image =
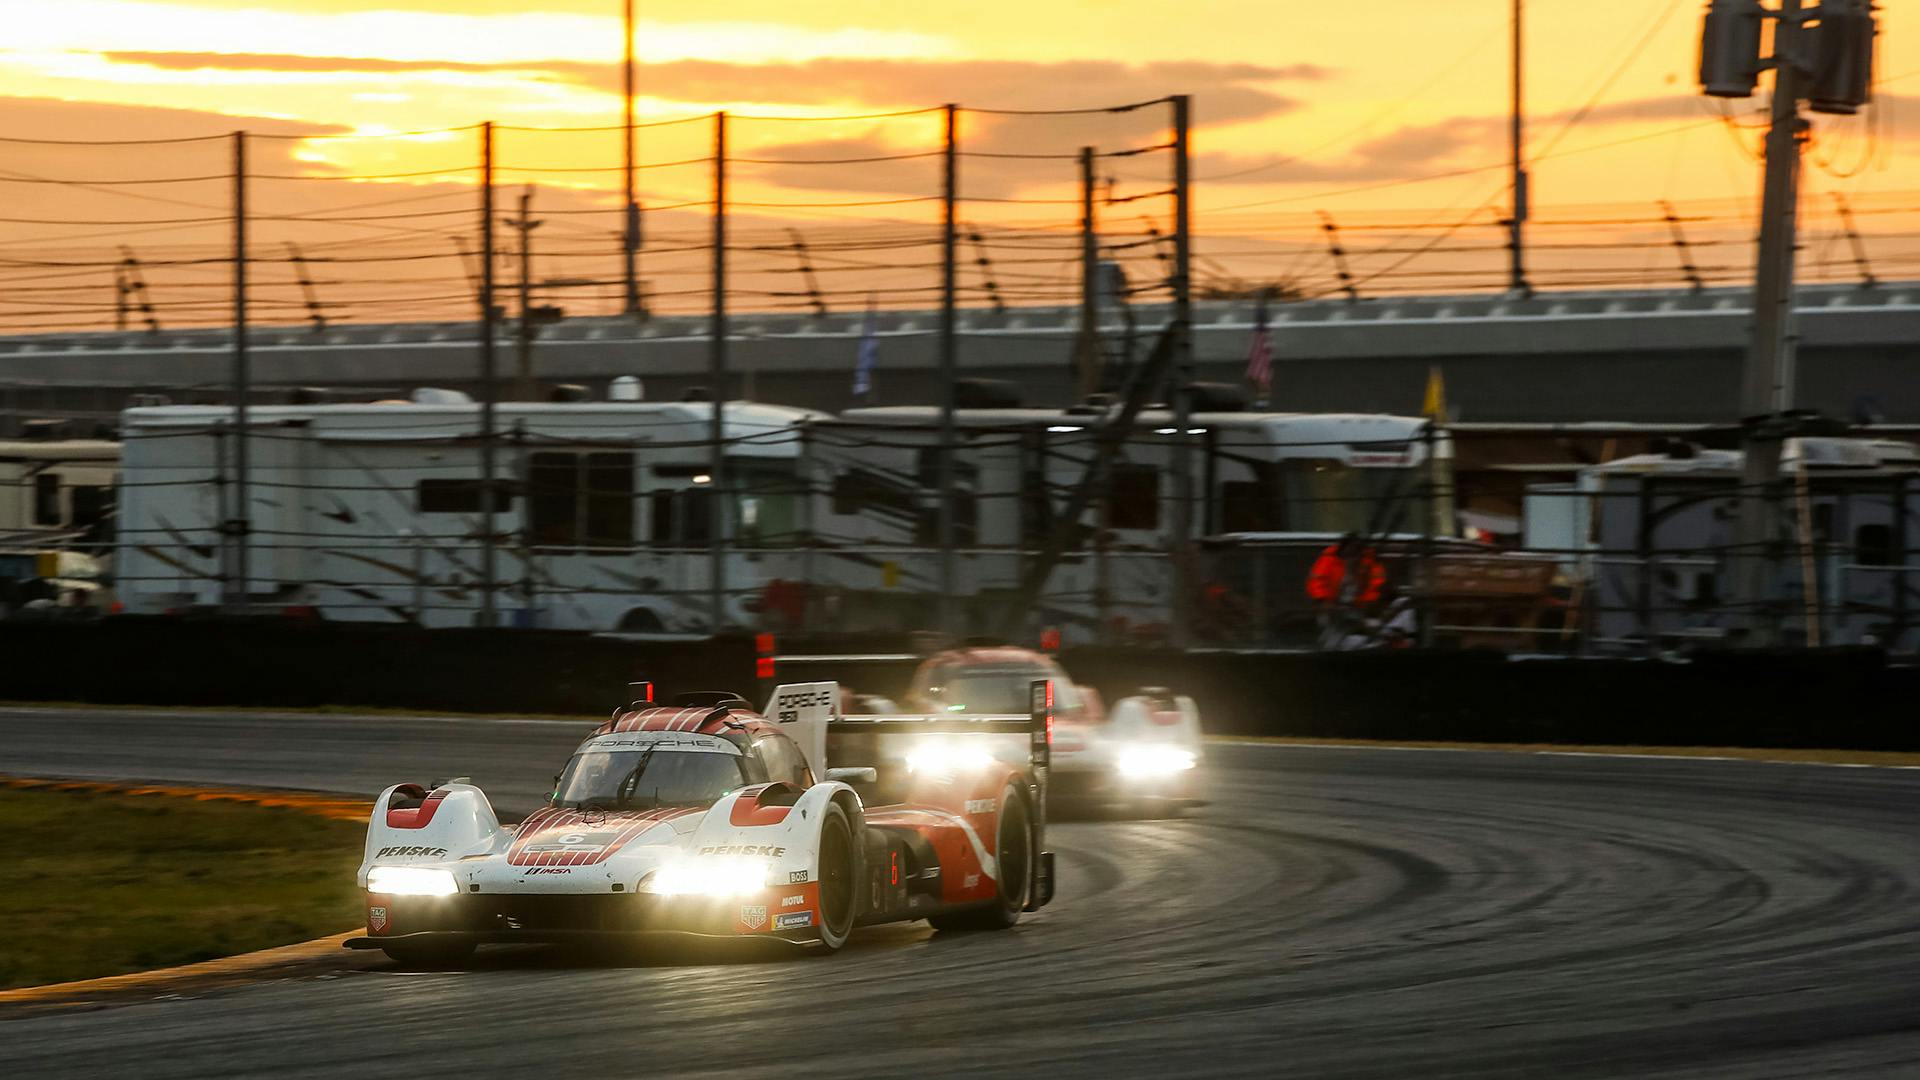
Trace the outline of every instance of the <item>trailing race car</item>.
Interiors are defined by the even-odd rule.
[[[661,708],[646,694],[591,732],[560,773],[548,804],[515,826],[502,826],[481,789],[464,782],[389,787],[374,805],[359,882],[366,892],[367,936],[347,940],[349,948],[378,948],[402,963],[439,966],[462,962],[480,943],[566,940],[654,931],[770,938],[832,951],[843,946],[857,925],[926,918],[937,928],[1005,928],[1052,899],[1054,859],[1044,848],[1052,689],[1038,682],[1003,715],[839,717],[836,683],[781,685],[763,715],[730,693],[691,694]],[[882,786],[882,765],[827,766],[830,735],[835,746],[903,742],[910,775],[883,779],[905,795],[896,805],[869,806],[852,785]]]
[[[1203,753],[1199,717],[1193,699],[1159,688],[1142,688],[1105,709],[1096,690],[1074,684],[1051,656],[1013,646],[970,647],[945,650],[923,661],[915,673],[904,705],[907,711],[951,716],[996,714],[1021,700],[1031,682],[1044,679],[1059,688],[1055,699],[1051,794],[1058,800],[1084,800],[1126,806],[1192,804],[1198,802],[1193,771]]]

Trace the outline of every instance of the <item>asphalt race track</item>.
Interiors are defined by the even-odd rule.
[[[1185,820],[1065,823],[1050,834],[1063,873],[1058,901],[1008,934],[935,935],[922,924],[865,930],[835,958],[670,950],[583,958],[537,948],[484,951],[467,972],[400,974],[376,956],[342,953],[339,969],[175,999],[0,1017],[0,1072],[14,1076],[138,1074],[145,1077],[466,1075],[867,1077],[889,1075],[1720,1076],[1920,1075],[1920,772],[1726,762],[1218,745],[1209,750],[1214,803]],[[0,772],[374,791],[388,781],[470,774],[510,810],[532,805],[582,726],[535,722],[44,713],[0,710]]]

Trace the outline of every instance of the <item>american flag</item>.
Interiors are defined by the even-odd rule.
[[[876,315],[874,301],[870,295],[859,342],[852,391],[856,399],[866,403],[872,396],[874,391],[874,370],[877,362],[878,346],[876,334]]]
[[[1264,295],[1257,301],[1253,335],[1250,343],[1246,369],[1246,378],[1256,390],[1260,398],[1265,399],[1270,391],[1272,371],[1272,345],[1267,323],[1267,301]]]

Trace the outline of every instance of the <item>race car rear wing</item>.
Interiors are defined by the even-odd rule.
[[[1022,765],[1032,813],[1035,852],[1027,909],[1032,910],[1050,901],[1055,889],[1053,854],[1046,849],[1047,795],[1051,766],[1054,690],[1051,680],[1034,680],[1030,685],[1030,709],[1026,716],[952,713],[919,715],[901,714],[841,716],[838,682],[784,684],[776,687],[763,714],[769,721],[788,727],[819,776],[827,775],[829,735],[842,745],[852,742],[864,743],[877,753],[879,746],[903,736],[923,742],[926,736],[979,737],[994,757]]]

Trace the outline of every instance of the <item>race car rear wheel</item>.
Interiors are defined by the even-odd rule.
[[[420,970],[447,970],[461,967],[470,959],[476,947],[471,942],[414,941],[382,945],[381,949],[389,958],[402,967]]]
[[[1025,800],[1013,785],[1008,785],[1002,792],[996,847],[996,861],[998,893],[993,901],[980,907],[930,917],[928,921],[937,930],[980,929],[1005,929],[1017,924],[1025,905],[1031,880],[1033,849],[1031,825]]]
[[[819,941],[829,951],[836,951],[846,943],[853,927],[857,906],[860,869],[856,863],[856,854],[851,823],[844,808],[837,803],[830,803],[823,816],[821,828],[819,875]]]

